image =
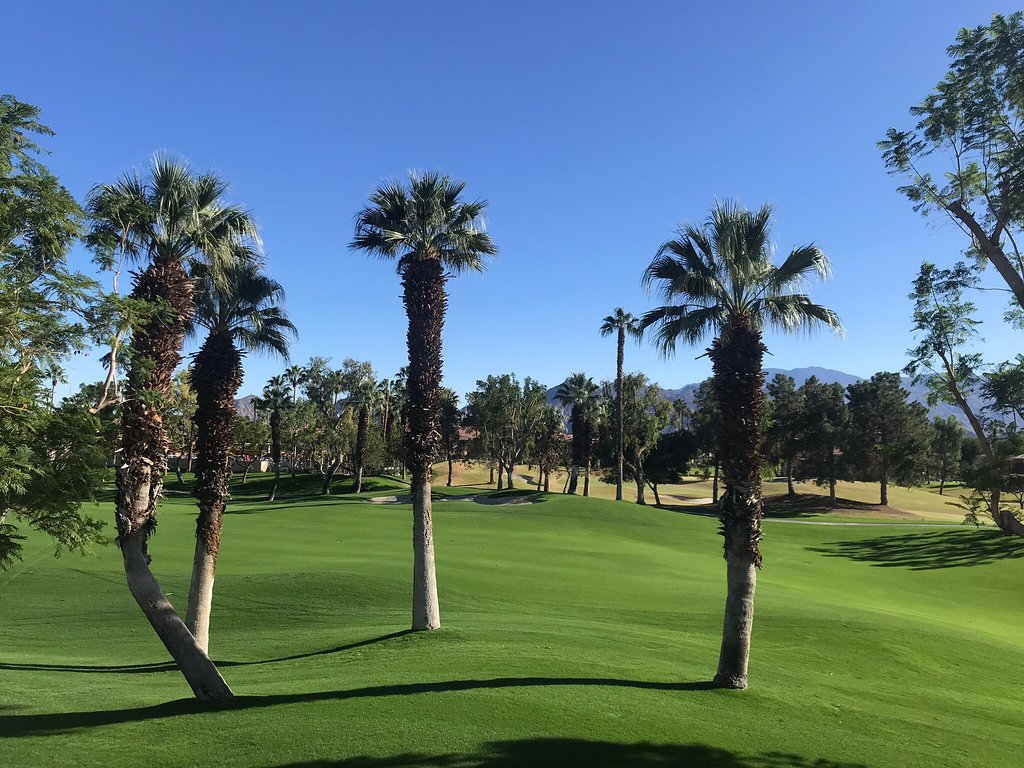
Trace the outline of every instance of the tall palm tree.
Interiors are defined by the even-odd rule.
[[[297,405],[297,391],[299,386],[305,383],[308,379],[308,372],[302,365],[294,365],[287,368],[284,375],[292,389],[292,406]],[[290,475],[294,478],[296,474],[296,470],[298,446],[298,433],[293,427],[291,438],[291,447],[289,467]]]
[[[483,269],[485,257],[495,255],[498,251],[484,230],[483,219],[486,201],[465,202],[460,199],[466,184],[435,172],[410,173],[408,185],[394,180],[378,187],[370,196],[369,203],[357,216],[352,247],[386,259],[397,261],[397,272],[402,276],[404,305],[409,319],[407,342],[409,356],[407,406],[408,429],[405,434],[405,461],[412,473],[414,557],[413,630],[428,630],[440,627],[433,548],[431,506],[431,465],[438,448],[439,391],[442,374],[442,332],[447,303],[446,282],[449,274]]]
[[[194,358],[188,377],[196,395],[197,454],[193,495],[197,498],[199,508],[195,554],[186,620],[188,627],[204,651],[208,650],[210,616],[216,565],[233,461],[234,426],[236,418],[235,397],[243,378],[242,357],[247,352],[287,355],[288,339],[296,331],[280,306],[284,298],[282,286],[262,272],[258,262],[246,259],[216,270],[203,270],[197,281],[196,309],[192,330],[205,329],[208,335]],[[286,389],[278,387],[279,400],[287,401]],[[263,398],[264,409],[271,410],[273,405]]]
[[[295,402],[289,397],[287,377],[280,375],[272,376],[264,388],[262,400],[270,412],[269,423],[271,435],[271,455],[274,465],[274,478],[267,499],[268,503],[275,500],[279,484],[281,463],[281,412]]]
[[[369,439],[369,432],[372,413],[379,402],[379,395],[376,381],[372,377],[359,382],[350,390],[348,404],[357,412],[357,419],[356,440],[354,448],[354,493],[361,493]]]
[[[584,373],[580,372],[569,376],[556,393],[556,400],[564,407],[569,407],[572,426],[572,467],[567,490],[567,494],[575,494],[578,486],[578,479],[581,466],[585,464],[589,452],[590,434],[589,418],[599,394],[599,386]]]
[[[156,510],[166,470],[167,440],[164,430],[160,403],[169,393],[173,371],[179,363],[186,328],[193,311],[193,284],[185,267],[195,260],[217,262],[228,260],[238,243],[256,240],[255,224],[243,209],[223,202],[228,185],[213,174],[195,175],[186,163],[158,155],[144,174],[130,173],[117,182],[92,189],[86,203],[90,219],[89,245],[104,254],[119,251],[127,258],[146,265],[134,278],[131,298],[154,307],[155,311],[135,325],[131,344],[132,356],[123,392],[122,421],[122,448],[117,469],[115,515],[128,588],[200,700],[230,699],[231,690],[166,598],[151,571],[148,541],[156,527]]]
[[[621,392],[623,383],[624,351],[626,336],[628,335],[635,339],[641,339],[642,333],[639,324],[639,319],[630,313],[625,312],[622,307],[616,307],[612,314],[605,317],[600,327],[601,336],[606,336],[617,333],[617,360],[615,393],[617,473],[616,500],[623,500],[623,474],[624,470],[623,449],[624,439],[623,406]]]
[[[719,510],[728,578],[723,638],[715,684],[721,687],[746,688],[757,567],[761,565],[760,553],[762,502],[760,479],[764,373],[762,332],[765,327],[790,334],[822,327],[841,333],[839,317],[800,292],[809,277],[827,278],[829,267],[827,258],[814,244],[795,248],[780,266],[772,264],[771,206],[752,212],[731,203],[717,203],[703,226],[683,225],[676,238],[664,243],[642,277],[646,288],[656,284],[666,304],[643,315],[641,328],[656,327],[655,341],[665,355],[673,353],[678,339],[693,345],[710,336],[714,336],[709,353],[713,366],[712,388],[719,415],[718,450],[726,488]]]

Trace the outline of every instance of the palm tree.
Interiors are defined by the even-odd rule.
[[[376,381],[372,377],[359,382],[350,390],[348,404],[357,412],[357,419],[356,440],[354,450],[354,493],[361,493],[369,439],[369,431],[372,412],[379,401],[379,395]]]
[[[409,320],[407,342],[409,356],[407,406],[408,429],[405,433],[405,461],[412,473],[414,557],[413,630],[428,630],[440,627],[432,537],[431,500],[431,465],[438,448],[439,391],[442,374],[442,332],[447,304],[446,271],[457,274],[469,270],[483,270],[483,258],[498,252],[482,225],[486,201],[463,202],[460,198],[466,185],[435,172],[410,173],[408,184],[395,181],[384,183],[371,194],[369,204],[357,216],[352,247],[389,260],[394,259],[403,284],[403,300]]]
[[[623,446],[624,440],[623,407],[621,393],[623,381],[624,357],[624,347],[627,334],[636,339],[641,339],[642,331],[639,326],[639,319],[630,313],[625,312],[621,307],[616,307],[612,314],[605,317],[600,327],[601,336],[607,336],[616,333],[617,337],[617,360],[615,393],[617,472],[616,500],[623,500]]]
[[[117,248],[129,259],[145,264],[145,269],[134,277],[131,297],[156,309],[136,325],[131,343],[132,357],[123,393],[122,420],[122,447],[117,468],[115,513],[118,536],[129,590],[200,700],[230,699],[232,692],[163,593],[150,568],[148,541],[156,527],[156,510],[166,470],[167,438],[164,432],[160,401],[168,395],[173,371],[180,362],[183,339],[193,310],[193,285],[185,266],[196,259],[217,262],[229,258],[235,245],[256,238],[255,224],[243,209],[224,203],[227,184],[213,174],[195,175],[185,163],[160,155],[155,158],[143,176],[131,172],[115,183],[92,189],[86,205],[90,218],[89,244],[96,250],[112,254]]]
[[[214,270],[202,270],[197,281],[196,309],[192,330],[205,329],[208,335],[194,358],[188,377],[196,395],[197,454],[193,495],[197,498],[199,508],[195,554],[186,620],[188,627],[205,652],[208,648],[210,614],[223,517],[228,498],[228,485],[234,459],[232,452],[236,416],[235,397],[243,378],[242,357],[247,351],[287,355],[289,337],[296,331],[280,306],[284,298],[281,286],[261,271],[258,262],[242,258],[235,264]],[[287,401],[286,389],[281,385],[277,389],[278,401]],[[261,403],[267,411],[275,406],[266,396]]]
[[[269,423],[271,435],[271,456],[274,463],[274,479],[267,498],[268,503],[275,500],[279,484],[281,459],[281,411],[293,404],[293,400],[289,398],[288,387],[288,381],[285,376],[277,375],[272,377],[264,387],[262,401],[270,412]]]
[[[655,339],[663,354],[672,354],[679,339],[694,345],[709,336],[714,337],[709,353],[713,366],[712,388],[719,416],[718,449],[726,490],[719,509],[728,575],[728,585],[722,645],[715,684],[720,687],[745,688],[757,569],[762,564],[760,551],[762,506],[760,482],[764,371],[762,331],[766,327],[789,334],[824,327],[841,334],[839,316],[799,292],[809,276],[828,277],[828,259],[814,244],[795,248],[780,266],[772,264],[771,207],[767,204],[755,213],[729,203],[717,203],[704,226],[683,225],[676,238],[664,243],[642,277],[647,289],[656,284],[667,305],[648,311],[641,320],[641,328],[656,327]]]
[[[306,369],[300,365],[294,365],[287,368],[284,375],[292,389],[292,406],[297,405],[297,391],[299,386],[305,383],[308,379],[308,374]],[[289,467],[290,474],[294,479],[296,472],[297,457],[298,447],[298,432],[293,428],[291,438],[291,449]]]
[[[284,378],[290,385],[292,389],[292,403],[297,402],[297,390],[299,386],[307,381],[308,377],[306,369],[300,365],[294,365],[287,368],[284,374]]]
[[[556,393],[556,399],[562,406],[571,408],[570,417],[572,425],[572,467],[568,483],[567,494],[576,494],[580,468],[585,462],[589,453],[590,431],[589,416],[598,397],[599,387],[593,380],[580,371],[569,376]]]

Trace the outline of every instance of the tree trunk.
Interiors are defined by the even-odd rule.
[[[240,484],[244,485],[246,481],[251,467],[253,462],[250,460],[244,462],[243,471],[243,475]]]
[[[716,456],[713,472],[712,503],[717,504],[719,500],[719,463]]]
[[[407,385],[409,427],[405,434],[405,448],[406,460],[412,472],[413,544],[414,553],[412,629],[416,631],[437,629],[441,626],[432,533],[431,466],[439,445],[438,418],[442,372],[442,333],[447,301],[444,272],[439,260],[431,258],[409,261],[403,269],[403,300],[409,320],[407,339],[409,362]]]
[[[149,567],[144,533],[138,532],[120,540],[127,583],[133,596],[167,650],[175,661],[197,698],[202,701],[224,701],[232,698],[232,692],[213,663],[162,592]]]
[[[584,481],[583,496],[588,498],[589,494],[590,476],[591,464],[591,460],[588,455],[587,459],[584,476]]]
[[[623,500],[624,459],[624,418],[622,396],[624,360],[625,329],[622,325],[618,329],[617,350],[616,395],[615,400],[617,416],[617,432],[616,437],[617,447],[617,473],[616,496],[617,501]]]
[[[1019,305],[1024,309],[1024,279],[1004,252],[999,243],[992,240],[972,214],[964,208],[960,201],[955,201],[945,207],[949,212],[963,223],[970,230],[979,249],[992,264],[1013,293]]]
[[[275,408],[272,412],[270,417],[271,437],[271,456],[274,463],[274,477],[272,485],[267,498],[268,503],[275,500],[280,477],[281,452],[281,436],[280,431],[281,419],[280,412]]]
[[[503,481],[504,477],[504,466],[499,460],[497,468],[497,490],[500,491],[504,489],[504,485]]]
[[[544,474],[544,491],[545,493],[549,492],[550,484],[550,470],[547,470]]]
[[[340,466],[343,460],[343,453],[339,452],[336,458],[333,460],[324,473],[321,491],[321,495],[331,495],[331,485],[334,476],[337,470]]]
[[[241,357],[228,332],[211,332],[197,354],[189,378],[196,395],[197,454],[196,477],[193,493],[199,505],[196,530],[197,539],[185,622],[204,652],[208,652],[210,615],[212,607],[214,577],[221,538],[224,511],[228,500],[228,487],[233,461],[232,446],[236,414],[234,399],[243,377]]]
[[[363,478],[367,449],[370,414],[369,406],[364,404],[360,408],[358,416],[357,435],[355,451],[355,493],[360,493],[362,489]]]
[[[488,485],[495,484],[495,474],[494,469],[495,469],[492,463],[489,467],[489,476]]]
[[[514,489],[513,475],[514,471],[514,464],[512,465],[506,465],[507,489]]]
[[[709,351],[713,366],[712,386],[719,416],[716,457],[721,464],[725,491],[720,508],[721,532],[724,538],[724,553],[727,564],[727,592],[720,657],[714,684],[719,687],[745,688],[747,684],[747,668],[754,609],[755,569],[761,565],[760,543],[763,506],[761,491],[761,428],[764,404],[762,359],[765,349],[759,333],[745,316],[732,316]]]
[[[642,473],[643,472],[636,468],[634,476],[637,488],[637,498],[636,503],[639,505],[646,505],[645,492],[645,481]]]
[[[752,630],[756,581],[756,570],[754,558],[740,536],[735,538],[741,545],[726,549],[727,573],[727,594],[719,666],[713,682],[718,687],[738,689],[746,688],[748,680],[748,661]]]
[[[446,487],[452,487],[453,481],[453,457],[450,451],[447,455],[448,472],[447,479]]]
[[[880,478],[880,504],[884,506],[888,506],[888,496],[887,492],[888,482],[887,472],[883,471]]]
[[[940,483],[939,494],[941,497],[944,493],[945,478],[945,474],[940,474]]]
[[[178,484],[184,484],[184,480],[181,468],[181,456],[179,455],[175,462],[175,473]]]
[[[829,494],[830,504],[833,508],[837,506],[836,493],[836,482],[834,477],[829,477]]]
[[[651,485],[655,498],[655,502],[657,506],[661,505],[660,497],[658,489],[658,483],[652,483]]]
[[[161,414],[143,393],[169,394],[172,373],[181,360],[180,350],[193,305],[193,286],[179,259],[158,257],[135,279],[131,298],[161,304],[170,308],[135,330],[132,341],[133,357],[126,384],[127,394],[122,410],[122,449],[116,473],[115,517],[127,584],[135,600],[182,672],[197,698],[204,701],[231,699],[232,692],[163,594],[150,569],[147,541],[155,530],[157,501],[162,495],[163,478],[166,470],[167,442]]]
[[[792,469],[792,459],[787,459],[786,464],[787,477],[788,497],[792,498],[795,497],[795,493],[793,484]]]

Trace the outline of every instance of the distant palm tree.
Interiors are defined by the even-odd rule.
[[[572,425],[572,466],[568,483],[567,494],[576,494],[580,469],[586,462],[589,450],[590,436],[590,423],[589,419],[599,395],[599,386],[584,373],[580,372],[569,376],[556,393],[556,400],[564,407],[570,408],[570,418]]]
[[[601,336],[607,336],[615,332],[617,336],[617,360],[615,394],[617,473],[616,500],[623,500],[623,463],[624,439],[623,406],[621,393],[623,382],[624,360],[624,347],[627,334],[636,339],[641,339],[642,331],[639,326],[639,319],[633,315],[624,311],[621,307],[616,307],[612,314],[605,317],[600,327]]]
[[[308,378],[306,369],[300,365],[294,365],[289,367],[285,370],[284,377],[290,385],[292,389],[292,403],[294,404],[297,400],[297,393],[298,387],[306,382]]]
[[[677,238],[664,243],[642,277],[646,288],[657,284],[666,304],[643,315],[641,328],[656,327],[655,341],[665,355],[672,354],[679,339],[692,345],[714,335],[709,353],[713,366],[712,388],[719,415],[718,448],[726,489],[719,511],[728,573],[728,588],[721,651],[715,685],[743,689],[747,684],[747,666],[753,615],[756,569],[761,563],[760,551],[762,507],[760,475],[764,376],[762,332],[765,326],[788,334],[823,327],[842,333],[838,315],[799,292],[809,276],[828,277],[828,259],[814,244],[794,249],[780,266],[772,264],[771,207],[766,205],[754,213],[735,204],[718,203],[703,226],[682,225]]]
[[[356,440],[354,450],[354,493],[361,493],[368,448],[370,423],[373,411],[380,401],[376,380],[369,378],[359,382],[350,390],[348,404],[356,412],[357,418]]]
[[[269,422],[271,437],[271,455],[274,465],[274,478],[266,500],[272,503],[275,499],[279,484],[281,463],[281,412],[295,402],[289,398],[287,377],[280,375],[274,375],[264,387],[262,401],[266,409],[270,411]]]
[[[128,257],[146,265],[135,277],[131,298],[161,308],[135,327],[131,344],[132,356],[123,394],[122,417],[122,449],[118,460],[115,511],[118,534],[129,589],[200,700],[230,699],[232,692],[162,592],[150,568],[147,541],[155,530],[157,505],[167,465],[167,442],[159,401],[170,392],[172,374],[179,363],[186,328],[193,311],[193,284],[185,266],[195,260],[215,262],[230,259],[237,244],[256,237],[255,223],[243,209],[223,202],[228,185],[214,174],[194,175],[186,163],[158,155],[143,176],[131,172],[115,183],[92,189],[86,205],[90,219],[89,244],[98,251],[111,253],[118,249]]]
[[[188,375],[196,396],[197,451],[194,494],[198,501],[197,539],[186,621],[193,635],[204,650],[208,649],[209,621],[224,510],[228,499],[228,482],[232,473],[236,393],[243,379],[242,356],[247,352],[261,352],[287,356],[289,339],[296,331],[281,307],[284,296],[282,286],[261,271],[258,263],[243,257],[235,264],[214,270],[202,270],[197,281],[196,308],[193,330],[205,329],[208,335],[194,358]],[[266,396],[261,402],[264,409],[273,412],[274,405]],[[278,404],[287,397],[284,385],[278,388]]]
[[[447,303],[446,270],[456,274],[468,270],[482,270],[484,257],[496,254],[496,248],[482,226],[486,201],[462,202],[465,184],[435,172],[410,174],[408,185],[394,180],[379,187],[371,194],[369,204],[357,216],[352,247],[389,260],[396,259],[404,290],[403,300],[409,320],[407,339],[409,358],[407,419],[405,461],[412,473],[414,555],[413,630],[428,630],[440,627],[433,548],[431,506],[431,466],[438,449],[439,388],[442,376],[442,332]]]

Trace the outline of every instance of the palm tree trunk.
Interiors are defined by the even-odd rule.
[[[413,541],[414,554],[412,627],[413,631],[437,629],[441,626],[432,533],[431,468],[439,443],[438,417],[442,371],[442,333],[447,301],[443,269],[439,259],[411,260],[403,270],[403,300],[409,320],[407,343],[409,358],[408,383],[408,408],[409,428],[405,435],[406,460],[412,473]]]
[[[161,496],[166,465],[167,443],[162,416],[143,393],[169,394],[172,373],[180,361],[180,351],[187,322],[193,308],[193,286],[179,260],[157,257],[136,279],[131,298],[154,303],[161,302],[171,309],[136,329],[132,340],[133,358],[126,385],[127,396],[122,409],[122,452],[116,474],[115,517],[127,583],[131,593],[160,639],[177,664],[198,700],[230,700],[232,692],[162,592],[149,566],[148,539],[155,530],[157,501]]]
[[[617,473],[616,500],[620,502],[623,498],[623,482],[624,462],[623,458],[624,446],[624,420],[622,396],[624,360],[625,328],[620,326],[618,330],[617,351],[616,395],[617,429]]]
[[[357,437],[355,451],[355,493],[360,493],[362,490],[363,476],[367,449],[367,443],[370,413],[368,405],[361,405],[359,412],[357,430]]]
[[[275,407],[270,416],[271,440],[271,454],[274,465],[274,479],[267,498],[268,503],[275,500],[280,477],[281,452],[281,435],[280,431],[281,421],[280,411]]]
[[[584,475],[584,480],[583,497],[589,497],[590,474],[591,466],[591,459],[589,455],[587,458]]]
[[[234,399],[243,377],[240,355],[229,333],[211,332],[196,356],[189,376],[196,395],[197,452],[196,479],[193,494],[198,502],[197,537],[186,618],[186,623],[204,652],[208,652],[210,615],[212,609],[213,585],[219,551],[224,512],[228,498],[228,486],[233,462],[232,445],[236,414]]]
[[[765,349],[758,332],[745,316],[732,317],[709,351],[714,373],[712,384],[718,411],[719,421],[717,457],[722,467],[725,491],[720,509],[721,531],[724,537],[724,553],[727,564],[727,594],[719,662],[714,682],[717,687],[746,688],[748,678],[748,660],[753,618],[756,570],[761,564],[759,545],[761,538],[762,497],[760,480],[761,456],[761,429],[764,396],[762,360]]]

